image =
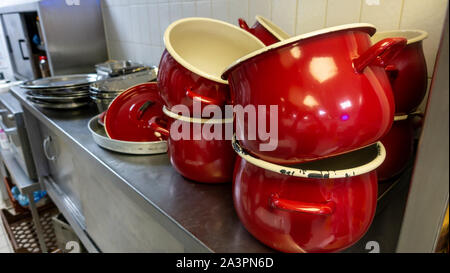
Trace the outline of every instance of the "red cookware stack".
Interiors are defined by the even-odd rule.
[[[151,127],[158,132],[168,137],[168,151],[171,163],[179,173],[190,180],[206,183],[212,183],[231,182],[235,158],[235,154],[231,146],[231,140],[226,138],[221,135],[210,138],[201,133],[211,126],[220,127],[225,133],[225,127],[232,126],[233,120],[224,117],[210,116],[206,119],[200,115],[206,107],[212,105],[218,107],[222,110],[230,100],[230,94],[228,82],[220,77],[220,73],[230,64],[241,57],[265,46],[258,39],[249,33],[235,26],[221,21],[205,18],[187,18],[173,22],[166,30],[164,36],[165,49],[160,62],[158,76],[158,86],[160,95],[165,105],[163,110],[169,121],[167,125],[159,123],[156,118],[151,121]],[[180,133],[181,128],[186,129],[187,135]]]
[[[369,228],[375,212],[377,196],[377,177],[376,170],[382,163],[386,155],[383,144],[379,141],[390,129],[394,119],[394,99],[387,72],[387,64],[406,46],[406,39],[389,37],[372,44],[370,38],[376,31],[371,24],[351,24],[320,30],[286,39],[250,53],[231,64],[221,76],[229,82],[234,106],[272,109],[262,115],[266,118],[264,129],[270,128],[269,123],[275,121],[277,135],[251,135],[249,128],[256,123],[258,127],[265,122],[253,121],[244,115],[235,114],[236,136],[232,146],[239,156],[234,169],[233,198],[237,214],[247,230],[263,243],[275,249],[286,252],[334,252],[347,248],[359,240]]]
[[[377,169],[378,176],[380,181],[385,181],[397,177],[405,168],[413,155],[414,138],[417,121],[413,120],[417,118],[421,119],[422,114],[416,111],[425,96],[427,88],[427,69],[422,44],[423,40],[427,38],[428,34],[424,31],[420,30],[395,30],[376,33],[372,38],[373,43],[388,37],[403,37],[407,39],[407,45],[397,56],[388,62],[385,68],[392,86],[394,97],[396,111],[393,125],[390,131],[381,140],[386,149],[386,161]]]

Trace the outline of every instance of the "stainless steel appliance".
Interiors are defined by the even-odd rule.
[[[15,160],[30,180],[37,180],[37,176],[29,141],[26,127],[25,127],[22,109],[19,102],[9,93],[2,93],[0,96],[0,126],[8,137],[10,144],[10,152]]]
[[[3,27],[15,79],[16,78],[21,80],[41,78],[41,74],[38,64],[40,56],[47,56],[51,76],[95,72],[95,64],[107,61],[107,51],[100,4],[99,0],[80,1],[75,5],[69,5],[67,1],[53,0],[42,0],[4,7],[0,8],[0,15]]]

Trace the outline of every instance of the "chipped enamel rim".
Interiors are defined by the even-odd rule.
[[[219,76],[217,77],[199,69],[192,65],[179,55],[176,51],[172,46],[170,40],[170,34],[173,29],[180,24],[187,22],[194,21],[204,21],[205,23],[212,22],[216,24],[220,24],[228,28],[242,33],[251,39],[260,44],[262,48],[265,46],[258,38],[246,31],[238,27],[228,23],[222,21],[209,18],[196,17],[187,18],[178,20],[170,24],[165,31],[163,38],[165,47],[171,56],[181,65],[192,72],[200,76],[213,81],[224,84],[228,84],[228,81],[223,79]]]
[[[382,164],[386,156],[386,152],[382,143],[379,141],[372,145],[377,145],[378,155],[371,161],[363,165],[353,168],[329,171],[307,170],[279,165],[258,159],[250,155],[244,151],[236,140],[235,136],[234,134],[232,141],[233,148],[238,155],[250,163],[258,167],[281,174],[286,175],[305,178],[320,179],[327,178],[331,179],[352,177],[364,174],[374,170]]]
[[[411,44],[422,41],[428,37],[428,33],[425,31],[417,29],[413,29],[409,30],[395,30],[378,32],[373,35],[372,38],[373,41],[376,42],[385,38],[394,37],[403,37],[407,39],[407,44]],[[413,36],[412,37],[414,38],[407,38],[409,37]],[[377,38],[380,37],[380,39]]]
[[[290,38],[291,36],[288,34],[278,26],[271,21],[264,17],[260,15],[256,15],[255,18],[258,23],[259,23],[268,31],[280,41],[282,41]]]
[[[181,115],[175,113],[171,111],[165,106],[163,106],[163,110],[164,114],[174,119],[180,120],[186,122],[192,123],[211,124],[233,123],[233,118],[221,119],[216,119],[210,118],[212,119],[196,118],[188,117]]]
[[[376,31],[375,25],[364,23],[354,23],[352,24],[348,24],[326,28],[311,32],[295,36],[290,38],[273,44],[252,52],[238,59],[225,69],[221,76],[222,79],[226,79],[228,74],[234,68],[241,63],[249,60],[257,56],[269,51],[294,43],[310,38],[321,35],[327,34],[344,30],[352,31],[357,30],[366,31],[371,37]]]

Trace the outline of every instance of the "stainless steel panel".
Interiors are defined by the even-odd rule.
[[[52,75],[63,75],[79,73],[95,72],[95,64],[103,62],[107,59],[107,51],[101,9],[99,0],[79,1],[79,5],[68,5],[66,1],[56,0],[43,0],[39,2],[38,13],[43,31],[45,44],[47,49],[47,55]]]
[[[14,73],[20,74],[19,76],[31,79],[36,78],[36,72],[33,65],[33,60],[27,32],[24,19],[20,13],[13,13],[11,14],[3,14],[3,20],[4,26],[6,31],[7,39],[11,47],[12,53],[11,60],[13,67]]]

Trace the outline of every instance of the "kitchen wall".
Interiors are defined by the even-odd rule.
[[[431,77],[442,30],[448,0],[298,0],[102,0],[102,7],[110,59],[130,59],[157,66],[164,47],[162,37],[165,29],[170,23],[180,18],[196,16],[216,18],[236,25],[238,18],[243,17],[249,24],[253,24],[255,15],[262,15],[272,20],[291,35],[304,33],[322,28],[343,24],[359,22],[373,23],[379,31],[397,29],[421,29],[428,32],[429,36],[424,43],[424,47],[428,68],[429,77]]]

